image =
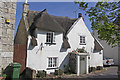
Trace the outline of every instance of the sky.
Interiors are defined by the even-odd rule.
[[[47,9],[48,14],[58,16],[66,16],[72,18],[77,18],[78,17],[78,13],[82,13],[83,15],[84,20],[86,25],[88,28],[90,32],[92,32],[90,23],[89,18],[88,16],[85,16],[85,12],[83,10],[77,9],[79,8],[78,5],[73,2],[28,2],[29,6],[29,8],[30,10],[41,11],[45,9]],[[16,35],[16,31],[19,23],[22,16],[23,2],[17,2],[16,18],[15,27],[15,33]],[[90,3],[90,5],[92,5],[95,3]]]

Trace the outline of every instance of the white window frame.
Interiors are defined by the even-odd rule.
[[[84,36],[80,35],[80,45],[86,45],[86,36]]]
[[[57,68],[58,64],[58,57],[48,57],[48,66],[47,64],[48,68]],[[54,64],[54,62],[55,58],[56,60]],[[51,60],[51,61],[50,62],[50,60]]]
[[[54,32],[47,32],[46,35],[46,43],[53,44],[51,43],[55,43],[55,36]],[[48,35],[49,34],[51,35]]]

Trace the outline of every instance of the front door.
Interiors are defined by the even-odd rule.
[[[86,72],[86,63],[87,65],[86,60],[86,56],[80,56],[80,74],[85,74]]]

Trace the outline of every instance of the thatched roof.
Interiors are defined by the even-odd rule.
[[[73,19],[66,17],[62,17],[50,15],[46,12],[46,9],[40,12],[38,11],[33,11],[29,10],[28,15],[28,22],[30,27],[30,31],[31,35],[33,35],[32,31],[33,33],[36,27],[37,28],[43,30],[51,31],[56,32],[61,32],[66,33],[77,19]]]
[[[70,45],[69,45],[66,35],[68,34],[66,34],[73,24],[77,19],[67,18],[69,17],[64,17],[49,15],[46,11],[46,9],[40,12],[38,11],[33,11],[29,10],[27,16],[27,18],[26,18],[28,22],[29,30],[29,34],[33,37],[35,37],[36,37],[34,33],[34,32],[37,27],[38,31],[39,29],[42,30],[49,31],[58,32],[62,32],[64,34],[63,45],[62,47],[68,49],[66,48],[70,48]],[[27,41],[27,33],[25,27],[25,20],[22,18],[19,24],[19,25],[16,35],[15,40],[15,44],[17,44],[26,43]],[[36,42],[36,41],[35,38],[32,38],[35,40],[32,42]],[[37,45],[36,43],[34,44]]]

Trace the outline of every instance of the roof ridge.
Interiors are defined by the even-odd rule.
[[[75,19],[79,19],[77,18],[71,18],[67,16],[58,16],[52,15],[48,13],[47,13],[47,9],[45,9],[41,11],[31,10],[28,11],[34,12],[38,12],[38,13],[42,12],[46,12],[47,14],[54,17],[65,18],[74,20]]]
[[[75,19],[79,19],[77,18],[71,18],[67,16],[60,16],[50,15],[49,13],[49,15],[54,17],[65,18],[74,20]]]

